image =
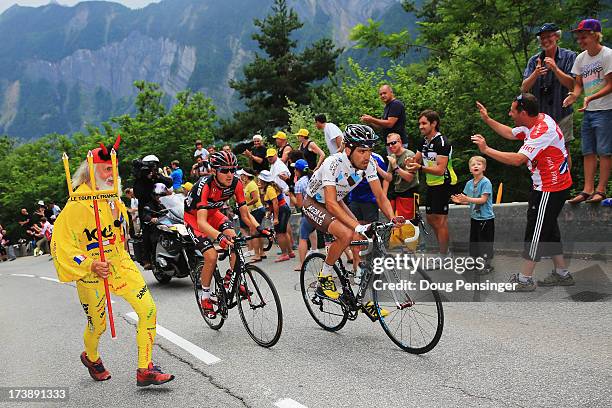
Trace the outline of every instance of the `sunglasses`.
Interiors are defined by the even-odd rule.
[[[515,100],[517,103],[517,110],[524,111],[525,111],[526,106],[525,105],[525,100],[522,93],[515,98]]]
[[[391,147],[389,146],[394,146],[396,144],[400,142],[398,141],[394,141],[386,143],[386,146]]]
[[[237,171],[237,168],[231,167],[228,167],[224,168],[219,168],[217,171],[223,174],[234,173]]]

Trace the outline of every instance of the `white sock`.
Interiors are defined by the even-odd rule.
[[[203,287],[200,292],[200,298],[202,299],[206,299],[210,298],[210,287]]]
[[[519,282],[524,283],[530,282],[528,281],[533,278],[530,277],[525,275],[524,275],[521,273],[519,273]]]
[[[556,268],[556,273],[562,277],[566,277],[569,273],[569,270],[564,268]]]
[[[325,261],[322,268],[322,273],[324,276],[328,275],[332,275],[333,269],[333,265],[328,265]]]

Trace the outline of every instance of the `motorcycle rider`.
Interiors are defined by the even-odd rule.
[[[156,204],[155,203],[154,191],[156,183],[161,183],[168,187],[172,187],[172,179],[161,174],[160,171],[160,160],[154,155],[146,155],[142,160],[138,160],[134,162],[135,171],[134,194],[138,200],[138,211],[140,219],[144,221],[145,207],[153,208]],[[151,262],[154,248],[151,244],[156,228],[149,223],[143,223],[142,228],[144,266],[143,264],[144,269],[151,269]]]

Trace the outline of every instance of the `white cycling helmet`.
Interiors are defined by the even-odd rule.
[[[147,155],[141,160],[144,162],[155,162],[159,163],[161,161],[156,157],[158,156],[152,155]]]

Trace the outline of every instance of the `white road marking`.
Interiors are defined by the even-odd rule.
[[[40,277],[40,279],[51,281],[55,282],[60,283],[60,281],[58,279],[49,277]]]
[[[26,277],[32,277],[32,278],[36,276],[29,274],[18,274],[12,273],[14,274],[10,274],[13,276]]]
[[[156,329],[157,334],[165,338],[180,347],[206,364],[209,365],[219,362],[221,359],[213,355],[167,329],[157,324]],[[138,321],[138,315],[134,312],[130,312],[125,315],[135,321]]]
[[[301,404],[294,400],[289,398],[279,399],[275,404],[275,406],[281,408],[307,408],[306,406]]]

